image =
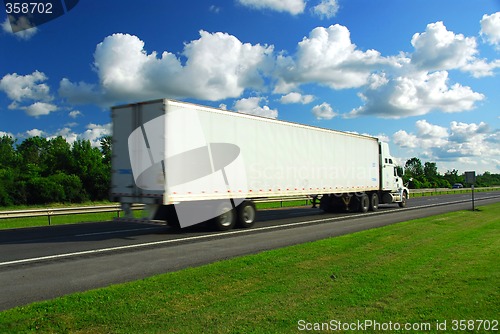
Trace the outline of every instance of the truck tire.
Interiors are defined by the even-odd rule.
[[[220,214],[211,220],[211,224],[213,228],[219,231],[224,231],[232,229],[235,225],[236,221],[236,213],[234,209],[227,203],[219,205],[217,212],[221,212]]]
[[[407,192],[404,192],[402,197],[401,202],[398,203],[400,208],[406,208],[407,204],[407,199],[408,195]]]
[[[330,206],[330,196],[327,194],[323,195],[322,196],[320,199],[320,206],[319,204],[320,209],[324,211],[324,212],[328,212],[328,210]]]
[[[360,196],[358,196],[359,210],[359,212],[364,213],[368,212],[368,211],[370,207],[370,201],[368,195],[364,194]]]
[[[377,210],[378,212],[379,200],[378,194],[374,192],[370,196],[370,211],[376,212]]]
[[[326,194],[322,196],[320,200],[320,209],[327,213],[332,213],[336,211],[336,208],[334,204],[334,198],[333,196],[329,194]]]
[[[236,225],[241,228],[249,228],[254,225],[256,216],[256,210],[255,205],[252,201],[244,200],[237,208],[237,210]]]

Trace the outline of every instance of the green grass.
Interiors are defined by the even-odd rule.
[[[108,213],[102,213],[80,214],[51,216],[50,221],[50,225],[56,225],[73,224],[87,222],[93,222],[110,221],[117,217],[117,212],[110,212]],[[7,229],[31,227],[45,226],[49,226],[49,220],[47,216],[42,216],[38,217],[0,219],[0,229]],[[134,210],[134,217],[141,217],[142,213],[142,210]],[[123,211],[119,214],[123,217]]]
[[[260,203],[256,203],[256,206],[257,210],[268,209],[278,208],[285,207],[289,207],[308,206],[312,206],[312,204],[311,200],[295,200],[291,201],[276,202]],[[318,203],[319,205],[319,200]]]
[[[111,212],[109,213],[81,214],[73,215],[50,216],[50,225],[54,225],[71,224],[85,222],[93,222],[111,220],[117,216],[116,212]],[[39,217],[17,218],[0,219],[0,229],[6,229],[30,227],[45,226],[49,225],[49,220],[47,216],[43,216]],[[81,207],[88,206],[109,205],[116,204],[108,201],[100,201],[98,202],[72,203],[53,203],[45,205],[15,206],[1,207],[0,212],[5,211],[24,210],[54,208]]]
[[[410,198],[417,197],[422,197],[442,195],[465,194],[470,193],[472,192],[471,188],[462,188],[460,189],[439,190],[434,191],[422,192],[415,192],[419,190],[418,189],[416,190],[410,189]],[[482,192],[499,191],[500,187],[486,187],[484,188],[477,188],[475,189],[475,193]]]
[[[161,275],[134,282],[67,296],[10,310],[0,313],[0,332],[26,332],[30,331],[84,333],[203,333],[283,333],[298,332],[298,321],[303,320],[309,323],[321,323],[336,320],[347,322],[369,319],[382,323],[430,323],[435,333],[436,321],[446,321],[450,333],[453,319],[499,319],[500,301],[500,203],[482,207],[476,212],[462,211],[398,224],[348,235],[261,253]]]
[[[52,216],[50,220],[50,225],[74,224],[75,223],[89,222],[106,221],[111,220],[118,215],[115,213],[98,213],[94,214],[84,214],[72,215],[56,216]],[[46,216],[44,217],[16,218],[2,219],[0,221],[0,229],[7,229],[44,226],[49,226],[49,220]]]

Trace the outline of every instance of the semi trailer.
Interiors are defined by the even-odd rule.
[[[131,217],[131,206],[135,203],[146,204],[147,220],[163,221],[181,228],[209,221],[217,230],[227,230],[237,226],[247,228],[254,224],[256,215],[255,199],[308,195],[319,202],[319,207],[326,212],[341,211],[376,211],[381,203],[396,203],[405,208],[409,193],[397,171],[395,160],[390,154],[388,144],[373,137],[288,122],[167,99],[116,106],[111,109],[113,130],[112,153],[112,180],[110,196],[112,201],[120,202],[126,217]]]

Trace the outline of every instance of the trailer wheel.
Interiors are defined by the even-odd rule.
[[[243,201],[237,208],[237,215],[236,219],[237,219],[236,223],[238,227],[244,228],[248,228],[254,225],[255,222],[256,212],[255,204],[251,201]]]
[[[320,209],[327,213],[333,213],[336,211],[337,207],[334,202],[335,198],[333,195],[327,194],[329,195],[323,195],[320,200]]]
[[[378,211],[379,202],[379,198],[377,193],[372,193],[370,196],[370,210],[374,212]]]
[[[368,212],[368,211],[370,207],[370,201],[368,195],[364,194],[358,197],[359,207],[359,212],[364,213]]]
[[[408,195],[406,191],[403,194],[401,201],[401,202],[398,203],[400,208],[406,208],[407,204],[407,199]]]
[[[223,231],[229,230],[233,228],[236,222],[236,214],[234,210],[229,203],[222,203],[218,208],[218,213],[221,213],[210,221],[212,225],[216,230]]]
[[[325,194],[320,199],[320,209],[324,211],[325,212],[329,212],[331,206],[330,201],[331,203],[330,196],[331,195]]]

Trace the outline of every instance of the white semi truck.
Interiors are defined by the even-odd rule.
[[[111,201],[120,202],[128,217],[132,203],[145,203],[152,221],[160,220],[182,227],[209,221],[219,230],[228,230],[235,226],[250,227],[255,221],[256,211],[253,199],[308,195],[319,200],[320,208],[327,212],[341,210],[365,212],[369,210],[376,211],[380,203],[397,203],[405,208],[409,193],[397,171],[395,160],[390,154],[388,144],[371,137],[282,121],[166,99],[112,107],[113,128]]]

